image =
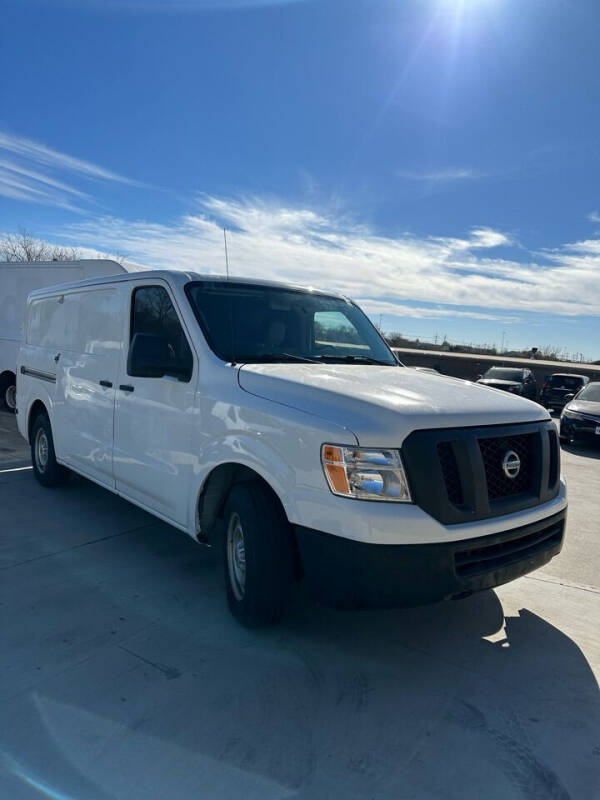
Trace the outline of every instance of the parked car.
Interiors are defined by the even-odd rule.
[[[523,396],[531,400],[536,400],[537,396],[537,385],[535,377],[532,371],[528,369],[499,367],[491,367],[479,378],[477,382],[484,385]]]
[[[575,397],[567,395],[567,402],[562,411],[560,419],[560,438],[564,441],[583,440],[592,441],[600,445],[600,381],[587,383]]]
[[[228,281],[181,272],[154,271],[81,282],[33,292],[29,297],[25,339],[19,352],[18,428],[30,443],[34,474],[43,487],[58,485],[72,469],[147,510],[201,542],[221,546],[229,607],[244,624],[268,623],[282,618],[295,582],[302,579],[320,599],[337,606],[388,607],[459,597],[509,581],[547,563],[562,547],[567,498],[560,472],[558,435],[546,409],[519,398],[460,380],[404,368],[364,313],[346,297],[279,284],[233,279]]]
[[[92,259],[88,260],[39,262],[0,262],[0,406],[9,411],[14,411],[16,406],[16,362],[25,316],[28,293],[35,289],[67,281],[72,281],[99,276],[107,276],[122,272],[124,268],[115,261],[103,259]]]
[[[582,388],[589,382],[589,378],[578,374],[562,373],[555,373],[546,378],[540,393],[540,401],[546,408],[561,410],[568,401],[567,396],[570,400]]]

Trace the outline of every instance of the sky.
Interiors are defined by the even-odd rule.
[[[59,0],[0,0],[0,234],[22,228],[45,241],[79,247],[85,253],[116,253],[130,265],[224,273],[223,226],[227,231],[231,274],[291,281],[344,292],[354,298],[383,329],[426,340],[489,343],[510,348],[557,347],[565,354],[600,359],[600,3],[595,0]]]

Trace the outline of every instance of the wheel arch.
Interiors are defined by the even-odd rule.
[[[265,485],[281,507],[284,515],[288,520],[288,515],[279,493],[265,475],[255,467],[238,461],[227,461],[216,465],[209,471],[197,493],[195,504],[195,535],[199,542],[209,543],[214,534],[217,522],[221,516],[228,496],[231,489],[234,485],[245,482],[258,481]]]
[[[42,412],[49,416],[49,410],[43,401],[37,398],[32,403],[29,409],[27,417],[27,438],[29,443],[31,443],[31,437],[32,429],[36,419]]]

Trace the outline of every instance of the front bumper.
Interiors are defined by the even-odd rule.
[[[565,439],[584,440],[595,442],[600,445],[600,434],[596,434],[596,429],[600,427],[600,421],[589,419],[579,419],[562,416],[560,423],[560,436]]]
[[[294,526],[306,584],[313,595],[326,604],[341,608],[388,608],[417,605],[463,596],[503,584],[528,573],[544,565],[560,552],[563,543],[566,513],[565,508],[558,513],[537,522],[495,534],[453,542],[401,545],[370,544],[347,539],[300,526]]]

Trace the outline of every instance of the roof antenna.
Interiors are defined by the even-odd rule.
[[[231,365],[236,367],[235,348],[234,344],[235,340],[234,333],[233,316],[232,299],[230,295],[229,300],[229,321],[231,341]],[[226,279],[229,283],[229,268],[227,242],[226,229],[224,226],[223,230],[225,254],[226,270]]]
[[[225,251],[226,273],[227,281],[229,281],[229,269],[228,254],[227,243],[226,228],[223,228],[224,244]]]

